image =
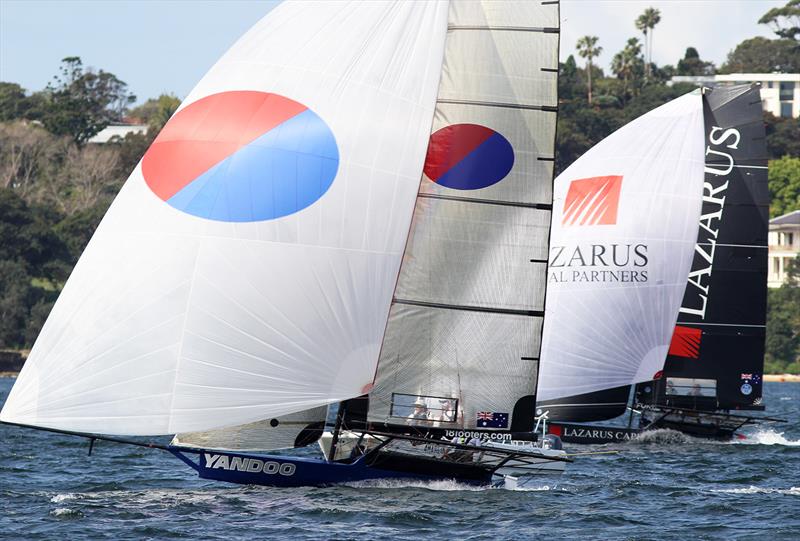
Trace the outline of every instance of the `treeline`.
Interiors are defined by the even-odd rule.
[[[61,69],[45,89],[31,93],[14,83],[0,83],[0,348],[28,348],[32,344],[74,264],[112,200],[149,145],[180,103],[174,96],[163,95],[131,109],[136,100],[125,83],[109,72],[85,68],[78,57],[64,58]],[[636,117],[695,88],[690,85],[666,85],[672,75],[699,75],[730,72],[800,72],[800,29],[786,22],[798,20],[800,0],[792,0],[786,7],[766,13],[760,22],[771,25],[778,36],[774,39],[755,38],[741,42],[719,68],[701,58],[697,50],[690,46],[675,65],[659,66],[650,60],[660,13],[649,7],[631,26],[642,33],[642,39],[631,37],[623,49],[614,55],[609,75],[593,62],[603,49],[598,37],[586,36],[577,43],[582,66],[571,55],[560,67],[556,170],[561,171],[600,140]],[[771,160],[769,176],[773,216],[800,208],[800,121],[766,115],[767,143]],[[795,285],[769,291],[768,370],[800,372],[800,288]],[[131,135],[100,145],[87,142],[111,122],[147,123],[147,133]]]
[[[158,132],[181,103],[176,97],[163,95],[131,110],[135,97],[128,92],[127,85],[111,73],[84,68],[80,58],[68,57],[63,60],[59,72],[43,91],[29,93],[16,83],[0,82],[0,348],[27,348],[31,346],[70,272],[112,200]],[[129,134],[100,145],[87,142],[108,125],[116,122],[135,122],[149,125],[146,133]]]

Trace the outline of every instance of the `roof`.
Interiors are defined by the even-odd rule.
[[[800,226],[800,210],[796,210],[794,211],[772,219],[769,221],[770,226],[776,226],[795,225]]]

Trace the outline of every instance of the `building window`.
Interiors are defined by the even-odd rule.
[[[779,99],[782,101],[789,101],[793,100],[795,82],[780,82],[779,91]]]
[[[792,103],[790,102],[781,102],[781,105],[780,116],[784,118],[791,118],[792,116]]]
[[[773,83],[774,82],[771,81],[767,82],[767,87],[771,89],[772,87],[773,89]]]
[[[793,233],[787,233],[786,236],[787,241],[786,242],[787,246],[792,246],[793,244]]]
[[[773,259],[772,257],[773,263],[773,274],[777,275],[781,274],[780,273],[779,265],[780,267],[779,261],[780,261],[778,257],[774,257]]]

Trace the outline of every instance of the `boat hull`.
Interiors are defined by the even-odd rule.
[[[407,457],[393,457],[389,454],[382,454],[378,460],[371,462],[365,457],[351,463],[329,462],[323,459],[274,455],[255,455],[202,451],[196,463],[185,456],[180,449],[172,452],[195,469],[201,478],[233,483],[283,487],[318,486],[382,479],[440,480],[450,479],[469,484],[490,484],[492,480],[491,471],[485,468],[469,467],[455,464],[448,468],[434,461],[417,460],[409,461]]]

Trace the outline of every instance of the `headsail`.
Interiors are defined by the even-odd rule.
[[[555,181],[553,230],[550,251],[547,306],[538,399],[568,406],[577,395],[618,388],[627,396],[626,386],[651,379],[662,368],[688,275],[700,212],[703,177],[703,119],[701,95],[697,92],[676,99],[646,114],[604,139],[568,168]]]
[[[401,425],[532,430],[535,407],[535,394],[545,290],[545,270],[551,206],[556,107],[559,18],[557,2],[453,2],[451,6],[444,64],[430,144],[416,208],[382,348],[375,385],[370,394],[368,421]]]
[[[268,14],[224,55],[190,94],[122,188],[70,277],[2,411],[2,420],[66,430],[112,434],[166,434],[242,424],[300,411],[362,394],[372,380],[413,209],[435,103],[447,25],[446,3],[283,3]]]
[[[702,215],[698,222],[692,265],[662,378],[652,388],[656,396],[639,396],[643,402],[699,409],[763,409],[761,403],[765,345],[767,248],[769,199],[765,132],[759,85],[739,85],[705,90],[705,181],[702,192],[703,200]]]

